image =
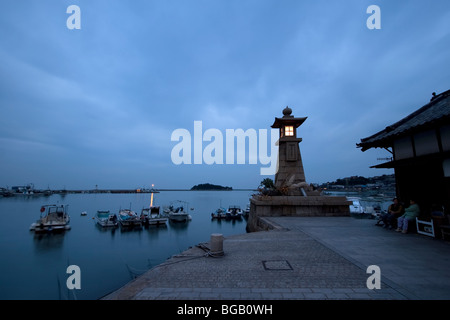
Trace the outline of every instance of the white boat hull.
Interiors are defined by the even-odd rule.
[[[149,219],[148,220],[148,224],[151,225],[163,225],[163,224],[165,225],[167,221],[167,218],[151,218]]]
[[[118,223],[116,219],[115,222],[112,218],[108,217],[106,218],[96,217],[96,223],[102,227],[117,227],[118,225]]]
[[[180,222],[184,222],[190,220],[190,215],[186,213],[169,213],[169,215],[168,216],[171,221]]]
[[[177,222],[185,222],[191,220],[192,218],[184,209],[189,207],[187,203],[188,202],[180,201],[175,201],[175,203],[180,203],[183,205],[177,206],[173,205],[172,203],[169,207],[165,207],[163,211],[166,214],[170,221]]]
[[[226,212],[226,214],[227,218],[232,219],[241,219],[243,214],[241,208],[237,206],[232,206],[234,207],[230,207]]]
[[[124,227],[138,227],[142,226],[142,222],[139,220],[120,220],[119,218],[120,225]]]
[[[33,223],[30,227],[30,231],[35,231],[36,233],[43,232],[55,232],[69,230],[71,229],[70,225],[69,225],[65,223],[59,224],[61,223],[47,223],[43,224],[39,223]]]

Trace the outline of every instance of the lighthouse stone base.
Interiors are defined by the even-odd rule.
[[[316,195],[312,196],[274,196],[254,195],[250,200],[250,211],[247,223],[247,231],[252,232],[267,230],[267,225],[259,218],[266,217],[275,217],[284,216],[297,217],[350,216],[349,206],[353,203],[345,197]]]

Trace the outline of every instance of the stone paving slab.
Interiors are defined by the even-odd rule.
[[[282,227],[304,232],[314,239],[362,268],[366,268],[370,265],[378,265],[381,270],[382,279],[392,287],[410,299],[431,300],[450,300],[450,242],[414,233],[404,234],[374,226],[375,221],[367,219],[358,219],[343,217],[321,217],[311,218],[271,217],[270,221]]]
[[[161,300],[165,299],[176,300],[252,300],[283,300],[294,299],[298,300],[347,299],[402,299],[415,298],[407,290],[390,280],[382,278],[381,290],[370,290],[365,286],[368,276],[364,262],[359,262],[339,246],[331,246],[336,244],[333,239],[340,240],[342,245],[348,244],[351,240],[344,241],[338,237],[348,237],[352,240],[359,237],[351,233],[343,234],[337,237],[331,235],[333,228],[340,227],[343,221],[355,218],[327,218],[335,221],[325,221],[328,226],[324,230],[318,220],[311,224],[310,219],[319,219],[315,218],[289,218],[285,220],[274,218],[273,223],[284,226],[276,231],[249,233],[225,238],[223,245],[225,255],[221,257],[207,256],[201,248],[195,247],[169,259],[164,263],[150,270],[120,289],[103,298],[106,299]],[[358,222],[355,227],[350,221],[351,228],[358,228]],[[350,224],[346,221],[345,227]]]

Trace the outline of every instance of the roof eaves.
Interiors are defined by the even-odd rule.
[[[429,109],[436,105],[444,99],[450,97],[450,90],[449,90],[438,95],[434,95],[430,102],[409,115],[393,124],[388,126],[384,129],[373,135],[366,138],[361,139],[361,142],[356,146],[362,149],[363,152],[373,147],[385,147],[395,139],[393,138],[406,133],[410,131],[429,124],[434,122],[437,120],[435,118],[431,118],[429,121],[413,123],[408,127],[398,130],[401,126],[409,121],[414,121],[415,118]],[[444,118],[448,118],[450,116],[450,112],[447,114],[440,115]],[[444,110],[446,110],[445,106],[440,107]],[[446,104],[450,104],[450,100],[449,102]]]

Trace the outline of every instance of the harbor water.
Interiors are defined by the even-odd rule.
[[[163,262],[168,258],[200,243],[209,241],[211,233],[219,233],[225,236],[245,233],[246,220],[211,220],[211,214],[220,206],[226,208],[232,205],[238,205],[244,210],[253,191],[164,191],[154,194],[154,205],[162,208],[176,200],[186,201],[192,220],[186,223],[167,221],[167,226],[155,226],[145,227],[139,230],[111,229],[103,229],[97,226],[94,217],[98,210],[109,210],[115,214],[121,209],[131,209],[140,214],[142,208],[150,206],[150,193],[122,194],[92,193],[43,196],[17,196],[0,198],[0,219],[1,223],[0,240],[0,299],[64,299],[97,299],[119,288],[138,275]],[[45,234],[37,235],[29,229],[31,224],[39,218],[41,206],[47,204],[68,205],[71,230],[58,234]],[[80,279],[81,289],[68,289],[66,283],[71,274],[66,268],[71,265],[80,267]],[[85,211],[87,215],[80,215]]]

